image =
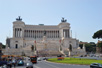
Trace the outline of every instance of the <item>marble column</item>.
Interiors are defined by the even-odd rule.
[[[18,37],[20,37],[20,29],[19,27],[18,34],[19,34]]]
[[[36,38],[38,38],[38,31],[36,31]]]
[[[51,38],[50,34],[51,35],[49,30],[49,39],[50,38]]]
[[[55,31],[53,31],[53,36],[55,39]]]
[[[41,38],[41,31],[39,31],[39,38]]]
[[[26,37],[28,37],[28,30],[26,30]]]
[[[17,30],[17,37],[19,37],[19,27]]]
[[[19,34],[20,34],[19,36],[21,39],[21,29],[20,27]]]
[[[29,37],[29,30],[27,30],[27,37]]]
[[[67,30],[65,30],[65,38],[67,38]]]
[[[70,37],[69,34],[70,36],[69,32],[69,28],[68,31],[68,38]]]
[[[52,38],[52,31],[50,31],[50,38]]]
[[[18,30],[16,27],[16,37],[18,36],[18,32],[17,34]]]
[[[34,38],[34,31],[32,29],[32,38]]]
[[[55,31],[55,38],[57,38],[57,31]]]
[[[39,30],[38,32],[38,39],[39,37]]]
[[[58,37],[58,30],[57,32],[57,39]]]
[[[53,37],[53,30],[52,32],[52,39]]]
[[[31,31],[31,39],[32,37],[32,29]]]
[[[24,37],[26,37],[26,30],[24,30]]]
[[[49,37],[49,30],[48,32],[48,39]]]
[[[17,33],[16,30],[17,31],[15,27],[15,30],[15,38],[17,34],[16,33]]]
[[[36,36],[36,31],[35,29],[34,39]]]
[[[31,39],[31,29],[30,31],[30,35],[29,33]]]
[[[29,38],[31,38],[31,30],[29,30]]]

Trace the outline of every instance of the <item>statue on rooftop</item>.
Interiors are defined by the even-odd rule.
[[[67,22],[67,20],[62,17],[61,23],[62,22]]]
[[[22,17],[21,19],[19,15],[18,18],[16,18],[17,21],[21,21],[22,19]]]

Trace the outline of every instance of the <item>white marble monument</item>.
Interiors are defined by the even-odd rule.
[[[36,25],[29,25],[25,24],[25,21],[24,23],[20,17],[16,19],[17,20],[13,22],[13,37],[11,38],[7,38],[8,40],[7,39],[7,44],[9,47],[9,51],[12,50],[14,50],[14,52],[16,51],[17,53],[13,53],[14,54],[21,55],[22,53],[20,52],[24,52],[27,55],[32,55],[30,54],[31,52],[31,46],[34,45],[35,47],[35,42],[34,42],[36,39],[36,50],[38,51],[36,51],[40,56],[40,53],[43,51],[44,54],[45,45],[46,45],[46,49],[48,50],[49,55],[57,55],[59,54],[68,55],[69,51],[68,51],[70,44],[72,47],[72,52],[71,50],[70,55],[75,55],[80,54],[81,51],[84,55],[86,53],[84,49],[78,49],[79,45],[79,40],[75,39],[71,37],[70,25],[63,17],[61,21],[58,25],[46,25],[42,24]],[[59,49],[61,46],[62,50],[60,51]],[[44,36],[45,33],[44,32],[46,31],[46,36]],[[10,53],[12,54],[12,52]],[[59,42],[60,41],[62,42]],[[5,52],[6,54],[6,51]]]

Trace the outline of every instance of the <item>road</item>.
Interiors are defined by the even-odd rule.
[[[40,61],[42,62],[38,62],[38,64],[35,64],[34,67],[37,68],[91,68],[89,66],[83,65],[76,65],[64,64],[50,63],[52,62]]]
[[[77,65],[65,64],[61,64],[49,62],[42,60],[43,61],[38,61],[38,63],[36,64],[34,64],[34,68],[90,68],[90,66],[88,65]],[[18,68],[26,68],[26,66],[17,66],[19,67],[15,67]]]

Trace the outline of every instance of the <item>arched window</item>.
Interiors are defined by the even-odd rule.
[[[15,46],[16,50],[18,48],[18,44],[16,44]]]
[[[70,43],[69,47],[69,51],[72,51],[72,45]]]

